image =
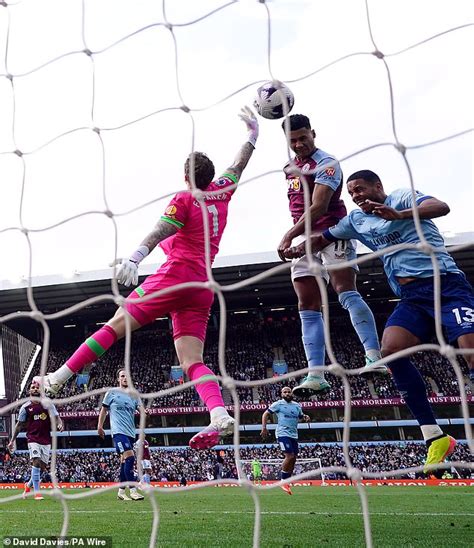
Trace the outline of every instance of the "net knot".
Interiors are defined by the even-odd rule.
[[[173,27],[172,23],[166,22],[164,25],[167,30],[172,31]]]
[[[13,75],[9,73],[8,73],[5,75],[8,80],[12,81],[13,79]]]
[[[20,157],[24,156],[23,155],[23,152],[17,149],[17,150],[14,151],[14,155],[15,154]]]
[[[334,375],[336,375],[342,377],[345,375],[345,369],[340,364],[334,363],[335,364],[330,364],[327,368],[328,372],[329,372]]]
[[[97,133],[98,134],[100,134],[101,131],[100,128],[96,127],[93,127],[92,130],[93,131]]]
[[[427,254],[431,254],[433,248],[429,243],[425,242],[419,242],[421,243],[417,244],[417,248],[422,252]]]
[[[104,211],[104,215],[105,215],[109,218],[113,218],[114,216],[113,212],[111,210],[107,209],[105,210]]]
[[[226,376],[222,378],[221,383],[223,387],[228,389],[230,390],[235,389],[235,383],[234,379],[230,376]]]
[[[452,346],[448,344],[444,345],[442,345],[439,350],[439,353],[449,359],[456,359],[456,355],[455,348]]]
[[[372,54],[379,59],[383,59],[384,58],[384,54],[379,50],[375,50]]]
[[[310,260],[310,263],[309,268],[310,272],[316,276],[321,276],[322,269],[320,264],[317,262],[313,260]]]
[[[119,295],[115,297],[114,302],[117,306],[123,306],[126,300],[124,296]]]
[[[359,469],[355,468],[351,466],[347,470],[346,474],[348,478],[356,482],[361,480],[362,479],[362,475]]]
[[[40,321],[44,318],[44,316],[42,312],[38,311],[32,311],[30,315],[31,319],[32,319],[39,322]]]
[[[189,113],[190,112],[190,108],[188,106],[184,105],[183,105],[179,108],[186,113]]]
[[[214,280],[209,280],[206,284],[206,286],[207,288],[215,293],[216,292],[220,289],[220,285],[217,281],[213,279]]]
[[[86,48],[83,51],[83,53],[90,57],[92,56],[92,51],[90,49]]]

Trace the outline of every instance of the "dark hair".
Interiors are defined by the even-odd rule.
[[[381,182],[379,176],[374,172],[370,170],[361,170],[356,172],[349,176],[348,180],[347,178],[347,183],[353,180],[359,179],[363,179],[363,180],[372,184],[380,183]]]
[[[304,115],[300,114],[293,114],[288,117],[289,125],[289,130],[294,131],[305,128],[312,130],[310,121],[308,117]],[[286,129],[286,118],[282,123],[282,127],[285,132]]]
[[[207,155],[201,152],[193,152],[187,157],[185,164],[185,174],[190,183],[193,179],[189,169],[193,168],[194,176],[194,182],[197,188],[204,190],[213,180],[215,173],[215,169],[212,161],[208,157]],[[193,167],[190,163],[193,162]]]

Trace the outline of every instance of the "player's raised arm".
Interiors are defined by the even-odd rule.
[[[247,165],[254,151],[259,132],[259,128],[258,121],[251,109],[248,107],[243,107],[239,116],[246,125],[248,132],[248,137],[247,142],[244,143],[238,152],[233,163],[233,164],[225,171],[234,174],[238,179]]]
[[[423,200],[417,199],[417,208],[420,219],[431,219],[441,217],[447,215],[450,211],[449,205],[433,197],[427,196],[422,196]],[[366,200],[367,205],[371,207],[372,213],[386,220],[412,220],[414,216],[414,208],[412,207],[402,210],[397,210],[384,204],[373,202]]]

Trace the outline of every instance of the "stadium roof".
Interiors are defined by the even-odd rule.
[[[214,276],[219,283],[225,286],[245,281],[274,267],[281,267],[272,275],[235,290],[224,292],[228,310],[265,309],[292,305],[296,305],[296,298],[290,282],[289,270],[282,267],[275,251],[260,253],[223,257],[218,257],[213,268]],[[69,279],[56,275],[41,277],[32,280],[33,293],[36,304],[43,313],[54,313],[91,298],[111,293],[111,282],[112,268],[104,270],[78,273]],[[360,265],[360,273],[358,277],[359,290],[370,302],[386,302],[394,297],[388,285],[379,258],[370,258]],[[27,299],[27,282],[14,286],[11,282],[5,281],[0,284],[0,316],[20,311],[30,311]],[[470,280],[474,281],[474,233],[463,233],[450,236],[445,236],[448,248],[472,242],[472,246],[460,250],[452,249],[453,254],[458,264]],[[68,314],[59,321],[64,324],[78,321],[87,323],[107,320],[114,313],[115,305],[109,301],[103,301],[85,307],[73,314]],[[147,275],[155,271],[159,265],[149,264],[140,269],[140,282]],[[17,319],[10,324],[14,329],[22,323],[33,321]],[[130,290],[126,288],[120,288],[121,294],[126,295]],[[368,249],[360,249],[359,254],[366,256]],[[335,300],[335,295],[330,295],[330,300]]]

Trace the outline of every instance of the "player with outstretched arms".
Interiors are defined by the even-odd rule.
[[[309,215],[312,234],[317,234],[335,224],[348,213],[340,196],[343,185],[343,177],[339,162],[331,155],[316,147],[314,131],[307,116],[296,114],[288,117],[282,124],[284,130],[289,126],[288,143],[296,157],[284,167],[288,190],[289,207],[294,224],[285,234],[278,248],[280,256],[285,249],[291,246],[292,241],[301,242],[304,237],[306,220]],[[302,329],[302,338],[310,373],[294,391],[295,395],[313,394],[330,388],[323,373],[316,371],[315,367],[325,365],[325,351],[324,328],[319,287],[306,257],[294,259],[291,270],[291,277],[297,297]],[[348,310],[354,328],[365,350],[366,358],[364,373],[386,372],[386,367],[376,363],[380,358],[380,346],[373,314],[356,288],[356,274],[359,268],[355,265],[328,272],[322,269],[323,278],[332,285],[343,308]],[[352,240],[339,239],[313,256],[314,261],[323,266],[338,264],[356,258],[356,243]],[[305,212],[304,183],[308,186],[311,200],[309,209]]]
[[[136,436],[135,419],[135,413],[139,406],[139,401],[130,395],[120,390],[114,389],[107,391],[104,397],[98,419],[98,424],[97,428],[99,437],[105,438],[104,424],[107,414],[109,414],[112,439],[117,452],[120,456],[120,482],[135,482],[137,478],[134,471],[135,462],[134,445]],[[129,496],[126,495],[125,487],[120,486],[117,497],[120,500],[142,500],[145,498],[138,493],[136,487],[129,486]],[[119,388],[126,390],[128,387],[128,382],[125,370],[122,367],[117,373]]]
[[[141,466],[143,474],[142,487],[145,488],[149,487],[151,484],[152,467],[151,462],[151,458],[148,439],[147,441],[146,436],[142,443],[141,438],[137,440],[134,446],[134,450],[139,458],[141,455]],[[142,449],[140,454],[140,446]]]
[[[258,123],[252,111],[246,106],[239,115],[246,125],[248,132],[248,139],[239,150],[234,162],[219,178],[213,180],[215,172],[213,163],[204,153],[193,152],[185,162],[184,178],[188,191],[178,193],[171,201],[160,220],[129,259],[122,261],[117,274],[117,281],[127,286],[138,283],[138,265],[159,243],[167,255],[167,260],[156,273],[149,277],[129,295],[134,299],[186,282],[206,282],[205,239],[203,214],[200,202],[192,195],[193,182],[202,192],[208,219],[211,264],[216,256],[227,220],[229,204],[241,175],[253,153],[258,135]],[[234,421],[225,408],[218,382],[212,371],[203,362],[203,348],[209,315],[214,296],[212,290],[194,287],[182,289],[142,302],[125,302],[125,309],[130,315],[131,330],[135,330],[154,321],[158,317],[170,313],[173,325],[173,336],[180,365],[191,380],[200,382],[195,387],[210,412],[211,424],[190,440],[190,447],[197,449],[207,449],[217,444],[221,438],[233,434]],[[62,386],[69,378],[91,362],[96,360],[119,339],[125,336],[125,310],[120,308],[109,322],[87,339],[60,369],[44,377],[45,389],[49,394],[57,394]]]
[[[14,448],[14,444],[19,432],[26,429],[26,434],[31,464],[31,476],[29,481],[24,486],[23,498],[25,498],[33,486],[35,500],[44,500],[40,492],[41,473],[46,469],[49,462],[51,449],[51,420],[48,410],[40,402],[32,401],[27,401],[20,408],[17,422],[12,437],[7,446],[8,450],[12,452]],[[33,380],[30,386],[29,393],[31,397],[40,397],[40,388],[38,383]],[[58,431],[63,431],[63,423],[55,406],[51,404],[52,413],[56,418]]]
[[[268,420],[275,416],[278,422],[276,430],[276,437],[281,449],[285,456],[282,464],[281,475],[282,480],[289,478],[293,473],[298,453],[298,424],[301,418],[305,422],[310,422],[310,417],[304,413],[300,404],[293,401],[293,394],[290,387],[283,387],[281,391],[282,398],[270,405],[268,409],[262,414],[262,424],[261,435],[264,440],[268,438],[269,434],[267,427]],[[289,484],[284,484],[280,487],[288,494],[292,494],[291,488]]]
[[[359,207],[321,235],[311,237],[312,251],[319,251],[340,239],[357,239],[374,251],[385,251],[382,257],[385,272],[391,287],[400,300],[387,322],[383,333],[381,353],[385,357],[428,341],[434,336],[435,299],[434,288],[434,271],[431,256],[418,248],[392,250],[393,246],[399,244],[419,245],[420,241],[413,217],[414,208],[417,208],[424,237],[434,250],[440,274],[441,294],[441,322],[449,343],[456,343],[462,349],[474,349],[474,294],[471,286],[446,249],[444,240],[432,219],[449,214],[449,205],[433,197],[416,191],[414,197],[410,188],[398,189],[387,195],[378,175],[368,169],[351,174],[347,182],[347,189],[353,200]],[[428,449],[425,465],[441,463],[453,452],[456,442],[451,436],[444,434],[437,422],[427,398],[425,384],[418,370],[407,356],[390,362],[389,367],[397,387],[414,417],[419,424]],[[301,257],[305,254],[304,243],[284,250],[283,255],[287,258]],[[474,366],[474,353],[464,355],[472,373]]]

